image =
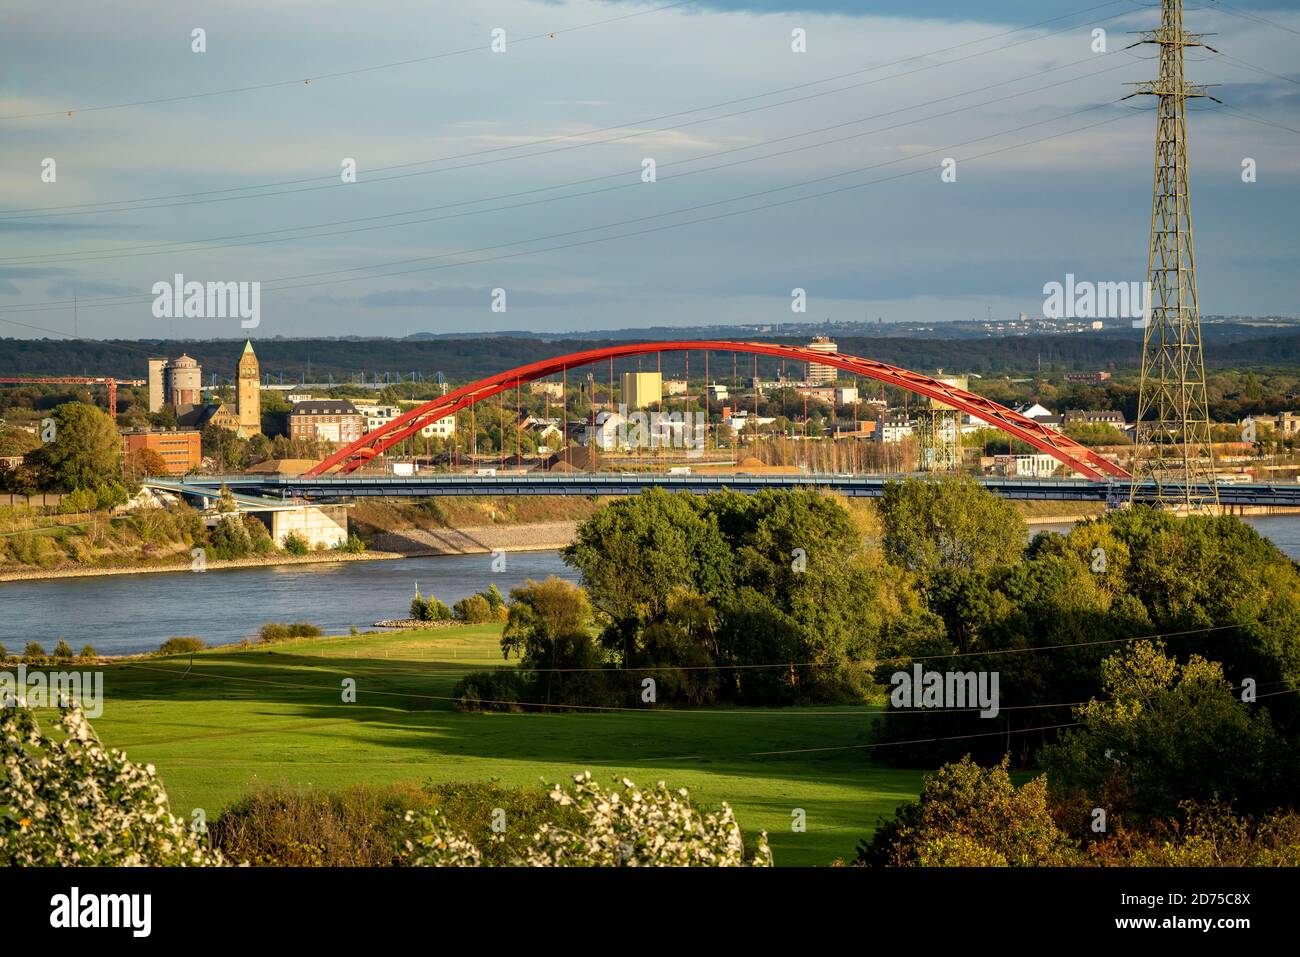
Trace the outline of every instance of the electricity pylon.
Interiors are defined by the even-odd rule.
[[[1159,80],[1137,83],[1133,95],[1155,95],[1158,104],[1154,191],[1151,226],[1143,352],[1136,433],[1137,457],[1131,502],[1146,479],[1154,482],[1154,505],[1200,510],[1218,503],[1200,327],[1188,175],[1186,99],[1208,97],[1207,86],[1184,81],[1184,48],[1203,46],[1201,35],[1184,33],[1181,0],[1162,0],[1161,24],[1157,30],[1142,32],[1139,43],[1159,46]]]
[[[960,414],[957,410],[944,407],[932,407],[919,413],[918,419],[921,466],[934,473],[948,473],[959,472],[962,464],[960,424]]]

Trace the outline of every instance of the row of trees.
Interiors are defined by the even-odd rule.
[[[1182,517],[1138,507],[1079,524],[1067,535],[1041,533],[1030,542],[1020,513],[969,479],[892,484],[874,509],[850,510],[833,498],[806,491],[698,498],[658,491],[613,503],[581,526],[565,557],[582,572],[583,588],[557,578],[513,589],[501,649],[521,666],[468,677],[457,691],[467,706],[508,708],[741,702],[772,705],[863,700],[918,664],[926,671],[999,675],[999,713],[992,721],[971,708],[887,709],[877,729],[874,759],[929,768],[964,757],[1048,770],[1045,797],[1068,842],[1079,845],[1098,806],[1134,831],[1188,818],[1187,800],[1202,809],[1226,800],[1237,814],[1267,815],[1287,806],[1300,785],[1300,711],[1291,692],[1300,682],[1300,572],[1277,548],[1235,517]]]

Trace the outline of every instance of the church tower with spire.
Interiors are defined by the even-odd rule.
[[[246,342],[238,364],[236,400],[237,412],[240,430],[244,435],[249,436],[260,433],[260,367],[250,340]]]

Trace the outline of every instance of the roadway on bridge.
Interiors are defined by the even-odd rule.
[[[748,494],[768,489],[816,488],[856,497],[879,497],[887,484],[908,476],[865,476],[840,474],[794,473],[778,475],[613,473],[476,475],[433,473],[413,477],[389,476],[291,477],[287,476],[243,475],[190,477],[185,481],[150,480],[150,486],[186,494],[211,496],[212,490],[226,484],[233,492],[279,500],[332,501],[347,498],[415,498],[439,496],[633,495],[651,487],[705,494],[729,489]],[[1131,481],[1096,482],[1092,480],[983,478],[980,483],[996,494],[1009,499],[1030,500],[1128,502]],[[1218,487],[1219,500],[1223,505],[1300,507],[1300,484],[1223,484]],[[1140,501],[1154,492],[1154,485],[1139,485],[1137,497]]]

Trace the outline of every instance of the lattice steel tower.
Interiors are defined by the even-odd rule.
[[[1186,34],[1183,29],[1181,0],[1163,0],[1160,28],[1143,32],[1137,44],[1153,44],[1159,47],[1159,80],[1139,83],[1133,95],[1154,95],[1158,101],[1154,191],[1149,251],[1148,288],[1136,437],[1137,449],[1135,479],[1155,482],[1155,505],[1200,509],[1218,504],[1199,318],[1188,174],[1186,99],[1208,96],[1207,86],[1184,81],[1184,48],[1204,46],[1200,34]],[[1129,500],[1139,491],[1135,480]]]

